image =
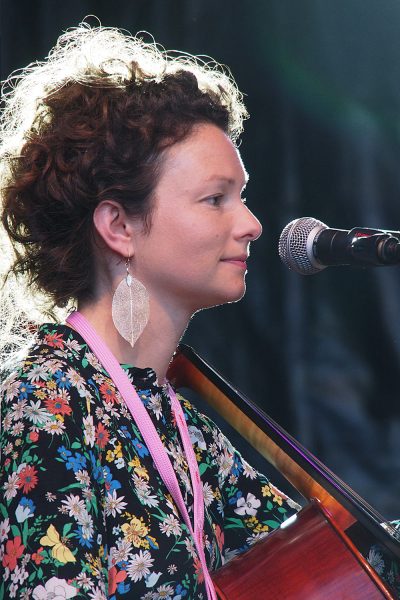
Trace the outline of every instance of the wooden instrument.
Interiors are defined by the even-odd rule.
[[[180,345],[168,372],[168,378],[177,388],[186,387],[198,393],[299,491],[309,502],[290,523],[271,533],[245,553],[235,558],[212,575],[220,600],[262,600],[266,598],[284,600],[366,600],[395,599],[393,593],[366,561],[357,546],[357,539],[360,533],[384,547],[386,552],[400,564],[400,542],[394,528],[346,484],[238,390],[187,345]]]

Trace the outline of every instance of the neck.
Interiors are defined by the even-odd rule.
[[[132,349],[129,343],[120,336],[113,323],[111,313],[111,298],[104,298],[95,302],[79,306],[79,310],[94,328],[100,337],[104,340],[111,351],[119,362],[141,368],[150,367],[155,371],[159,384],[164,384],[168,367],[173,355],[190,319],[190,314],[170,310],[154,301],[150,300],[150,318],[143,332]]]

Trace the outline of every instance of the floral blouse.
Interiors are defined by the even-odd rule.
[[[28,355],[3,381],[1,391],[2,402],[0,532],[0,562],[3,571],[0,580],[0,598],[36,599],[59,598],[170,600],[207,599],[200,562],[191,536],[155,467],[137,426],[113,382],[79,334],[65,325],[42,325]],[[180,397],[198,462],[203,488],[205,509],[204,546],[209,570],[217,569],[233,556],[246,550],[257,539],[276,528],[299,508],[243,460],[213,422]],[[167,389],[157,384],[154,371],[123,365],[150,415],[173,464],[190,516],[193,502],[189,471],[177,429],[174,425]]]

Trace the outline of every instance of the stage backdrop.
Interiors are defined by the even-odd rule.
[[[357,270],[333,267],[311,278],[290,273],[276,255],[279,233],[287,222],[296,217],[311,215],[334,227],[349,229],[357,225],[400,230],[399,172],[400,100],[400,3],[396,0],[337,0],[328,3],[317,0],[217,0],[129,0],[97,1],[1,0],[1,77],[35,59],[42,59],[61,32],[93,13],[106,25],[151,32],[163,46],[208,55],[229,65],[245,95],[251,118],[247,124],[241,150],[251,177],[247,193],[248,203],[263,223],[264,235],[254,246],[249,263],[248,292],[243,302],[196,315],[184,338],[385,515],[392,518],[400,516],[398,500],[400,489],[400,407],[398,394],[400,358],[400,268]]]

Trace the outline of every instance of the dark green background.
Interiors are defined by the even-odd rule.
[[[396,0],[174,0],[79,1],[73,0],[1,0],[1,77],[35,59],[43,59],[61,32],[91,14],[97,15],[104,25],[122,27],[134,32],[147,29],[163,46],[208,55],[229,65],[245,95],[251,116],[243,138],[242,153],[251,177],[247,193],[248,203],[264,224],[264,236],[255,244],[249,266],[247,297],[239,304],[204,312],[196,317],[184,338],[240,387],[388,518],[399,517],[400,465],[400,411],[399,406],[400,322],[399,314],[400,276],[398,268],[363,270],[332,268],[311,278],[291,274],[279,261],[276,244],[283,226],[294,217],[311,215],[339,229],[366,226],[400,230],[399,183],[400,92],[400,3]]]

